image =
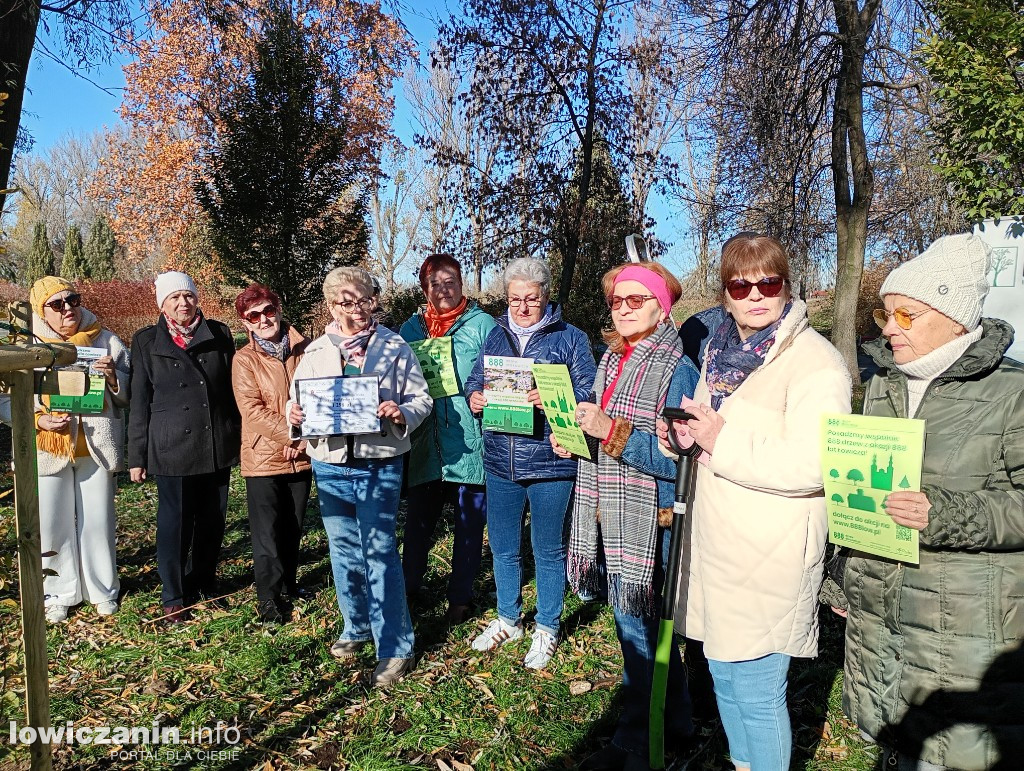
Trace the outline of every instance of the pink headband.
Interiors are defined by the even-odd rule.
[[[666,282],[660,275],[649,269],[636,264],[631,264],[623,270],[616,276],[614,284],[616,285],[623,281],[633,280],[639,282],[653,294],[666,314],[671,314],[672,301]]]

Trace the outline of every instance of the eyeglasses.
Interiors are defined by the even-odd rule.
[[[262,317],[266,317],[268,321],[272,321],[277,318],[278,314],[277,308],[273,306],[268,306],[262,309],[249,311],[242,316],[249,322],[254,324],[258,322]]]
[[[786,283],[784,278],[776,275],[763,278],[756,282],[750,282],[743,279],[734,279],[726,282],[725,288],[732,299],[737,300],[742,300],[748,297],[752,289],[756,286],[762,296],[772,298],[779,295]]]
[[[81,303],[81,295],[77,293],[73,293],[46,303],[44,305],[57,313],[61,313],[64,309],[65,305],[71,308],[79,307]]]
[[[895,318],[897,325],[904,330],[910,330],[914,319],[934,309],[930,307],[913,313],[904,308],[900,307],[891,312],[885,310],[880,308],[873,311],[873,318],[878,326],[884,329],[890,316]]]
[[[348,301],[334,302],[333,305],[348,314],[354,313],[357,307],[362,310],[367,311],[372,309],[374,303],[373,299],[364,297],[356,301]]]
[[[652,299],[657,299],[652,295],[631,295],[624,297],[614,295],[606,298],[606,303],[611,310],[618,310],[624,301],[629,309],[636,310],[640,309],[646,302]]]
[[[508,299],[508,304],[510,308],[519,308],[522,304],[529,308],[532,307],[539,307],[542,303],[542,298],[538,297],[516,298],[518,297]]]

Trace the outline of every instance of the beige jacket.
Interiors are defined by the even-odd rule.
[[[805,303],[795,299],[763,364],[723,401],[719,413],[725,420],[708,466],[699,464],[694,503],[689,576],[681,576],[675,630],[691,638],[703,640],[706,657],[721,661],[743,661],[778,652],[801,658],[817,656],[817,596],[822,580],[827,523],[819,454],[820,418],[825,412],[850,413],[852,382],[840,352],[808,325]],[[711,404],[704,368],[695,396],[697,403]]]
[[[361,459],[393,458],[408,452],[411,447],[410,435],[431,413],[433,402],[417,358],[409,346],[399,335],[379,325],[368,345],[362,370],[363,375],[378,375],[380,401],[395,401],[405,418],[405,425],[398,425],[386,419],[381,420],[381,432],[367,435],[309,438],[306,451],[309,457],[322,462],[338,464],[347,461],[350,438],[354,457]],[[287,416],[296,397],[295,381],[299,379],[343,375],[344,363],[336,338],[325,334],[310,343],[293,376],[290,399],[284,412]],[[297,427],[289,427],[293,439],[299,436]]]

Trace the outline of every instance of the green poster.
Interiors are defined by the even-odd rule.
[[[410,347],[416,355],[428,385],[430,396],[435,399],[457,395],[460,391],[454,363],[452,337],[447,336],[410,342]]]
[[[921,420],[837,414],[827,414],[822,417],[821,458],[829,524],[829,540],[836,544],[899,561],[919,563],[919,534],[916,530],[897,525],[885,511],[882,504],[889,493],[895,491],[920,491],[925,423]]]
[[[89,390],[84,396],[65,396],[56,394],[45,397],[48,402],[48,406],[51,411],[58,412],[80,414],[97,414],[103,412],[105,391],[105,379],[103,375],[96,372],[92,367],[93,362],[108,354],[105,348],[76,346],[78,356],[76,363],[60,369],[84,371],[89,373]]]
[[[550,428],[560,445],[576,455],[591,459],[585,436],[574,419],[577,405],[572,382],[566,364],[533,364],[532,370]]]
[[[484,356],[484,395],[487,400],[482,417],[483,428],[492,431],[529,435],[534,432],[534,406],[527,401],[527,394],[534,387],[531,366],[534,361],[530,358],[495,356]]]

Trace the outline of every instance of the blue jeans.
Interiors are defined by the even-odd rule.
[[[789,770],[792,747],[791,727],[786,698],[788,673],[791,657],[781,653],[774,653],[757,659],[737,662],[723,662],[709,659],[720,715],[728,739],[730,755],[734,765],[757,771],[785,771]]]
[[[513,481],[488,473],[486,478],[488,530],[496,585],[498,614],[509,624],[517,623],[522,611],[522,569],[521,546],[525,503],[529,500],[531,538],[536,571],[537,600],[536,607],[536,626],[556,636],[559,630],[566,584],[566,561],[569,504],[574,482],[570,479],[551,479]]]
[[[623,654],[622,712],[611,742],[619,748],[647,759],[649,751],[650,702],[660,619],[634,616],[613,607],[617,634]],[[678,647],[673,645],[670,660],[665,703],[665,743],[671,747],[672,739],[683,740],[692,734],[691,706],[685,673]],[[661,545],[655,570],[654,583],[657,607],[660,607],[662,585],[664,580],[664,566],[667,561],[670,533],[669,529],[661,529]]]
[[[486,512],[485,492],[483,486],[436,480],[408,488],[406,522],[403,546],[403,567],[407,592],[412,596],[419,590],[427,570],[431,539],[447,499],[455,504],[454,537],[452,556],[452,569],[448,585],[447,598],[450,606],[469,605],[473,598],[473,584],[480,567]]]
[[[404,659],[413,657],[414,635],[406,598],[402,568],[397,549],[396,521],[402,474],[401,458],[387,459],[353,459],[344,464],[331,464],[313,460],[313,467],[324,526],[327,534],[338,604],[344,620],[344,629],[340,639],[360,641],[373,639],[379,659],[397,658]]]

